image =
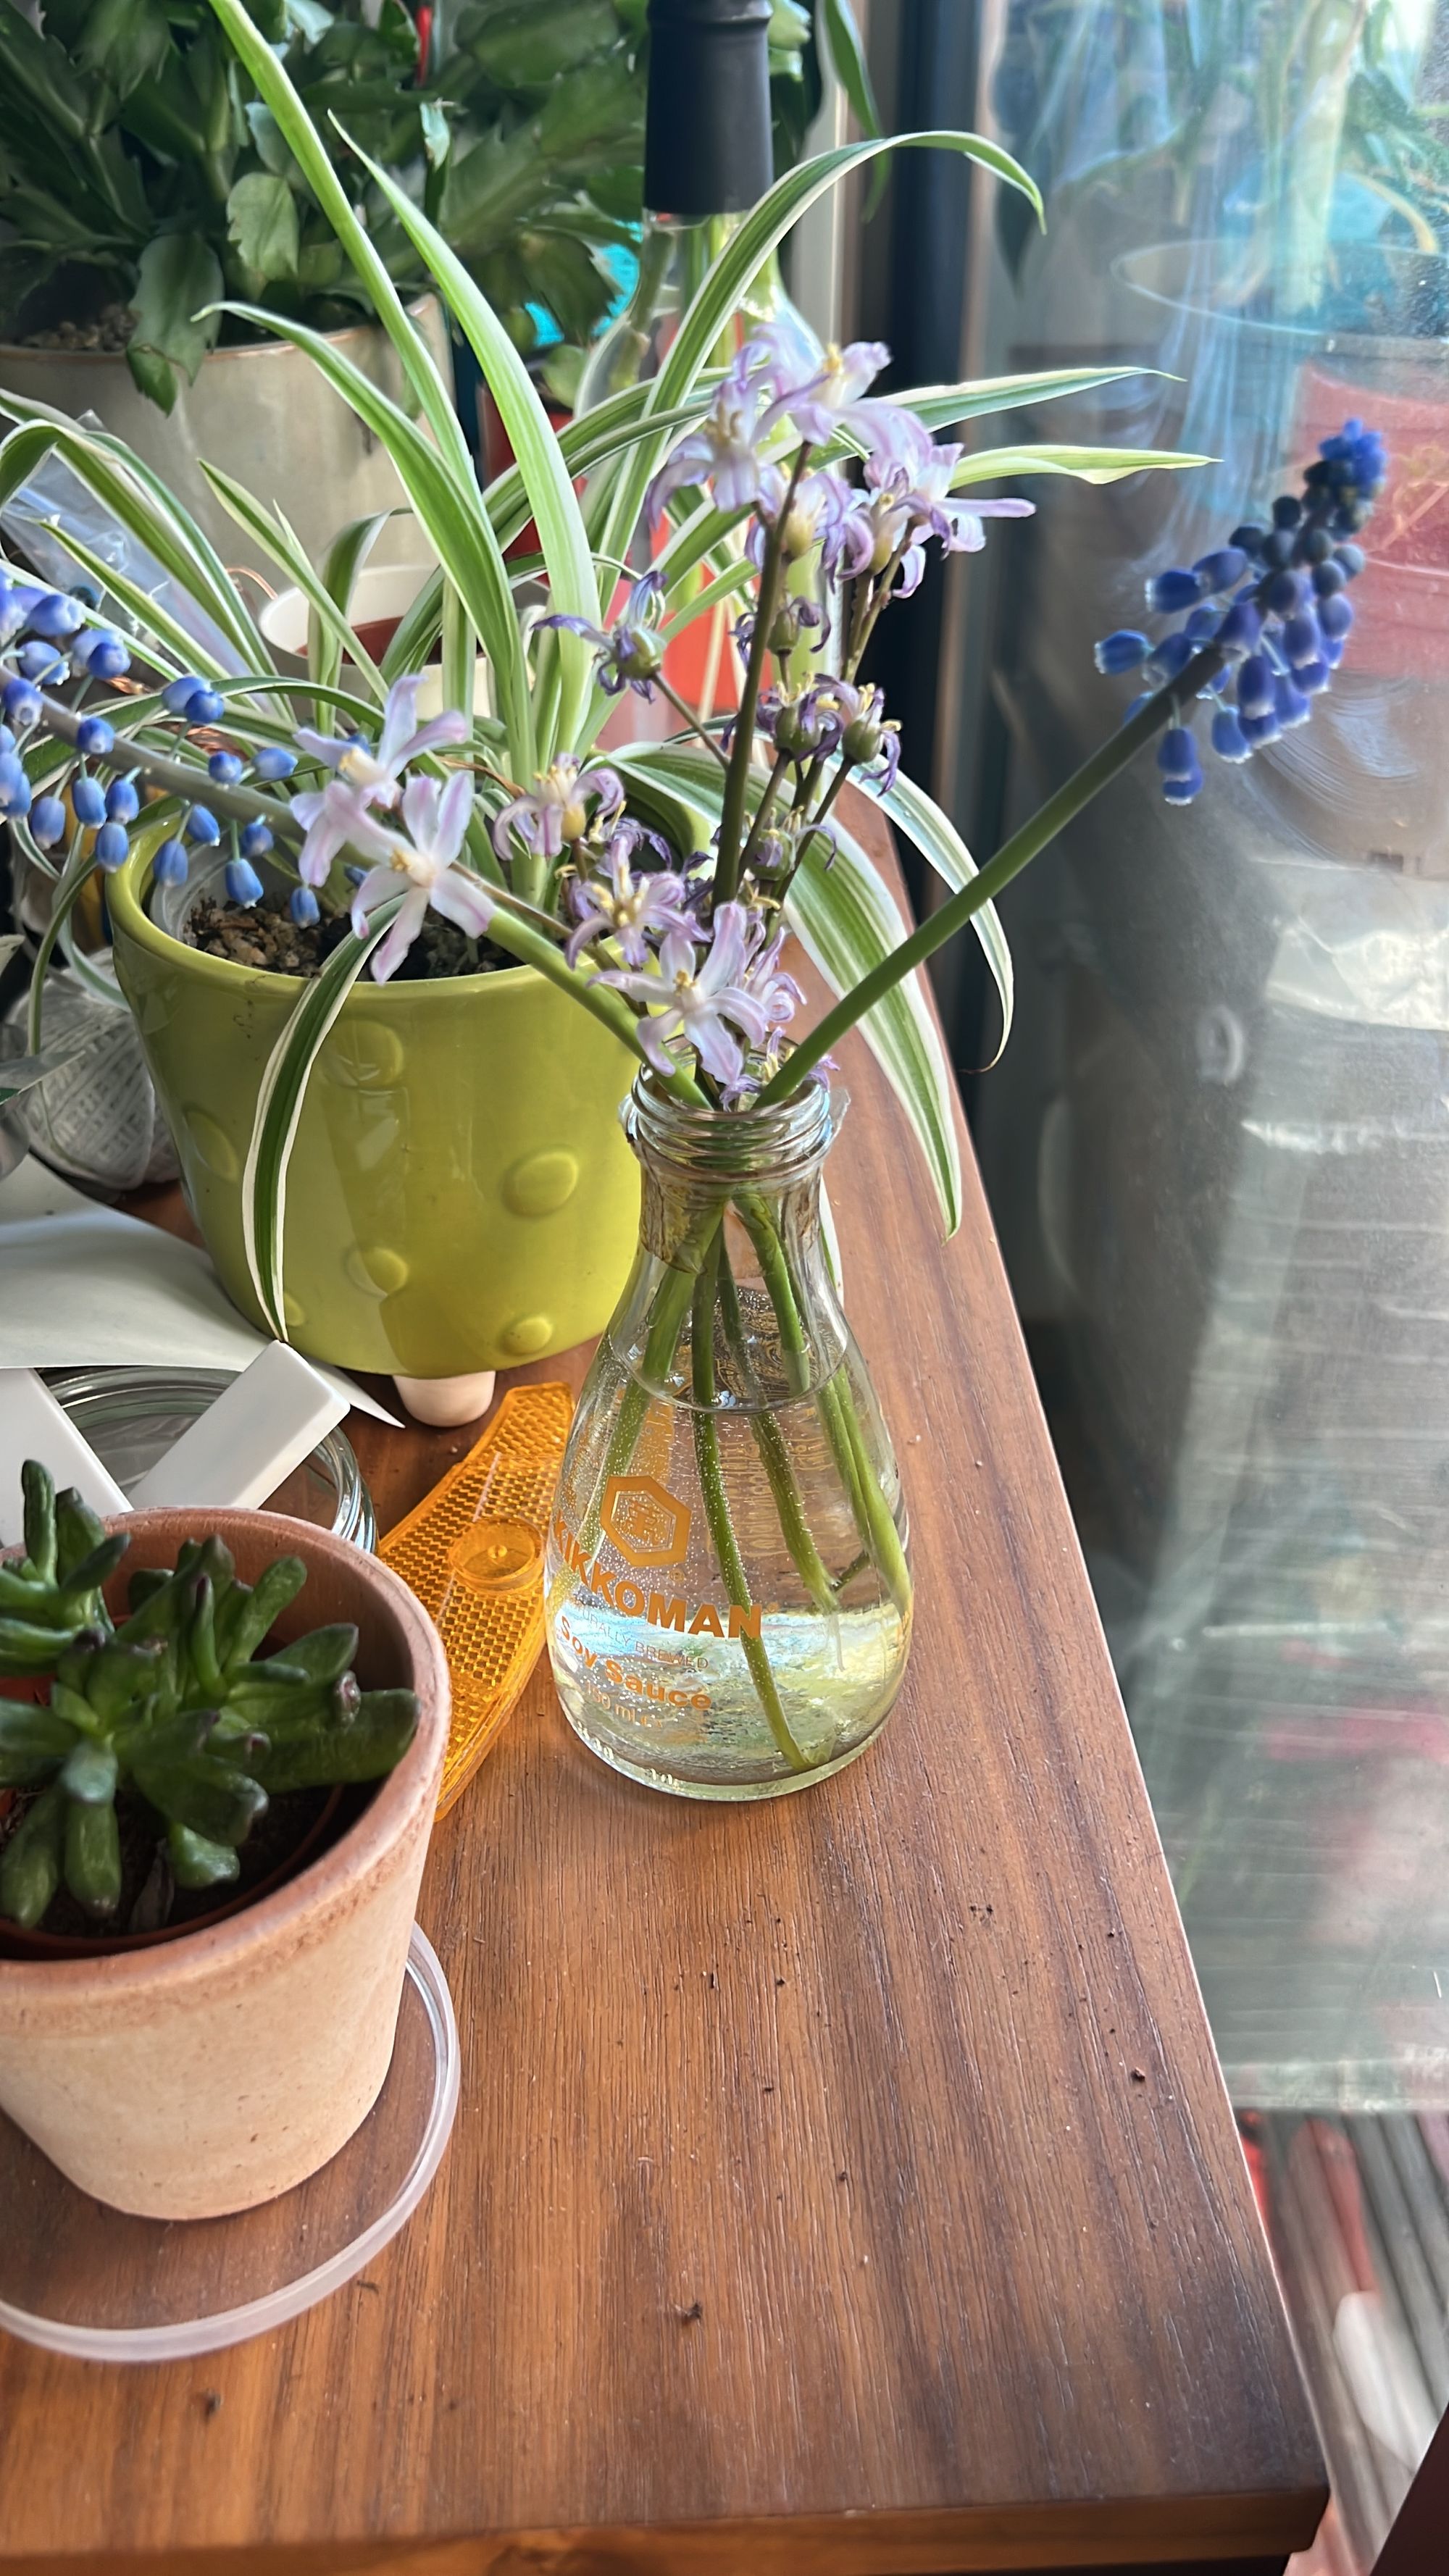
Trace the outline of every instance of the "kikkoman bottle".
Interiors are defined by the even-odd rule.
[[[593,1752],[637,1781],[684,1796],[742,1800],[792,1792],[843,1767],[877,1735],[899,1691],[910,1645],[912,1599],[900,1474],[872,1387],[828,1272],[820,1228],[820,1170],[844,1103],[813,1084],[781,1106],[726,1114],[681,1106],[646,1072],[635,1082],[628,1125],[643,1171],[642,1233],[634,1270],[591,1367],[566,1447],[545,1559],[545,1619],[554,1674],[568,1720]]]
[[[608,395],[656,373],[692,294],[746,212],[770,187],[773,174],[768,48],[771,0],[650,0],[644,220],[637,286],[629,305],[594,348],[583,373],[577,411],[591,410]],[[721,344],[721,362],[765,323],[775,324],[797,343],[804,374],[820,363],[820,342],[783,290],[773,256],[747,289]]]

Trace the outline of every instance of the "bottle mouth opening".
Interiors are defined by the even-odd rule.
[[[645,1068],[636,1078],[622,1114],[628,1138],[643,1162],[689,1182],[711,1182],[725,1190],[738,1183],[780,1184],[803,1176],[823,1159],[848,1108],[848,1096],[812,1079],[797,1095],[778,1104],[722,1111],[681,1102],[665,1089],[656,1074]]]

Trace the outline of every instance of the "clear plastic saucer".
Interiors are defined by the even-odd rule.
[[[459,2037],[448,1985],[432,1946],[414,1926],[391,2069],[371,2114],[335,2158],[309,2181],[255,2210],[212,2220],[166,2222],[117,2213],[78,2189],[10,2122],[0,2115],[0,2328],[49,2351],[110,2363],[156,2363],[196,2356],[263,2334],[302,2314],[359,2274],[405,2224],[435,2175],[451,2131],[459,2095]]]

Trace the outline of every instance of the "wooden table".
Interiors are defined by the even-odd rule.
[[[897,1110],[852,1043],[842,1067],[856,1100],[831,1166],[851,1311],[904,1459],[913,1520],[920,1613],[907,1690],[880,1745],[836,1780],[753,1810],[691,1806],[631,1786],[586,1755],[565,1726],[545,1670],[433,1847],[420,1914],[450,1976],[464,2047],[463,2101],[449,2154],[422,2210],[362,2279],[285,2332],[183,2367],[105,2371],[0,2340],[0,2576],[103,2567],[113,2576],[301,2576],[387,2565],[409,2575],[910,2576],[917,2571],[1167,2565],[1267,2571],[1312,2536],[1325,2494],[1316,2443],[1150,1814],[969,1151],[965,1226],[944,1250]],[[358,1415],[350,1427],[386,1528],[475,1435],[387,1432]],[[519,1375],[581,1376],[582,1354]]]

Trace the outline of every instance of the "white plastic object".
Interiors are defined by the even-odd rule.
[[[26,1460],[37,1459],[50,1471],[58,1490],[73,1486],[86,1504],[104,1517],[128,1511],[133,1505],[36,1373],[29,1369],[0,1369],[0,1546],[20,1545],[25,1531],[21,1471]]]
[[[457,2111],[460,2069],[458,2031],[447,1980],[429,1941],[414,1925],[392,2066],[377,2102],[354,2137],[320,2173],[279,2199],[233,2217],[176,2223],[137,2218],[104,2208],[63,2178],[35,2147],[0,2116],[0,2207],[26,2209],[26,2224],[0,2231],[0,2328],[45,2350],[95,2362],[155,2364],[189,2358],[269,2333],[322,2301],[360,2273],[397,2234],[421,2201],[441,2162]],[[247,2286],[249,2274],[267,2283],[255,2296],[203,2313],[187,2313],[221,2283]],[[352,2231],[320,2260],[286,2278],[292,2258],[306,2259],[343,2211]]]
[[[415,1420],[434,1427],[455,1427],[479,1420],[493,1400],[496,1374],[493,1370],[440,1378],[419,1378],[396,1374],[393,1381],[401,1402]]]
[[[287,1346],[276,1342],[268,1345],[137,1483],[121,1509],[247,1507],[259,1506],[345,1415],[349,1406],[308,1362]]]

